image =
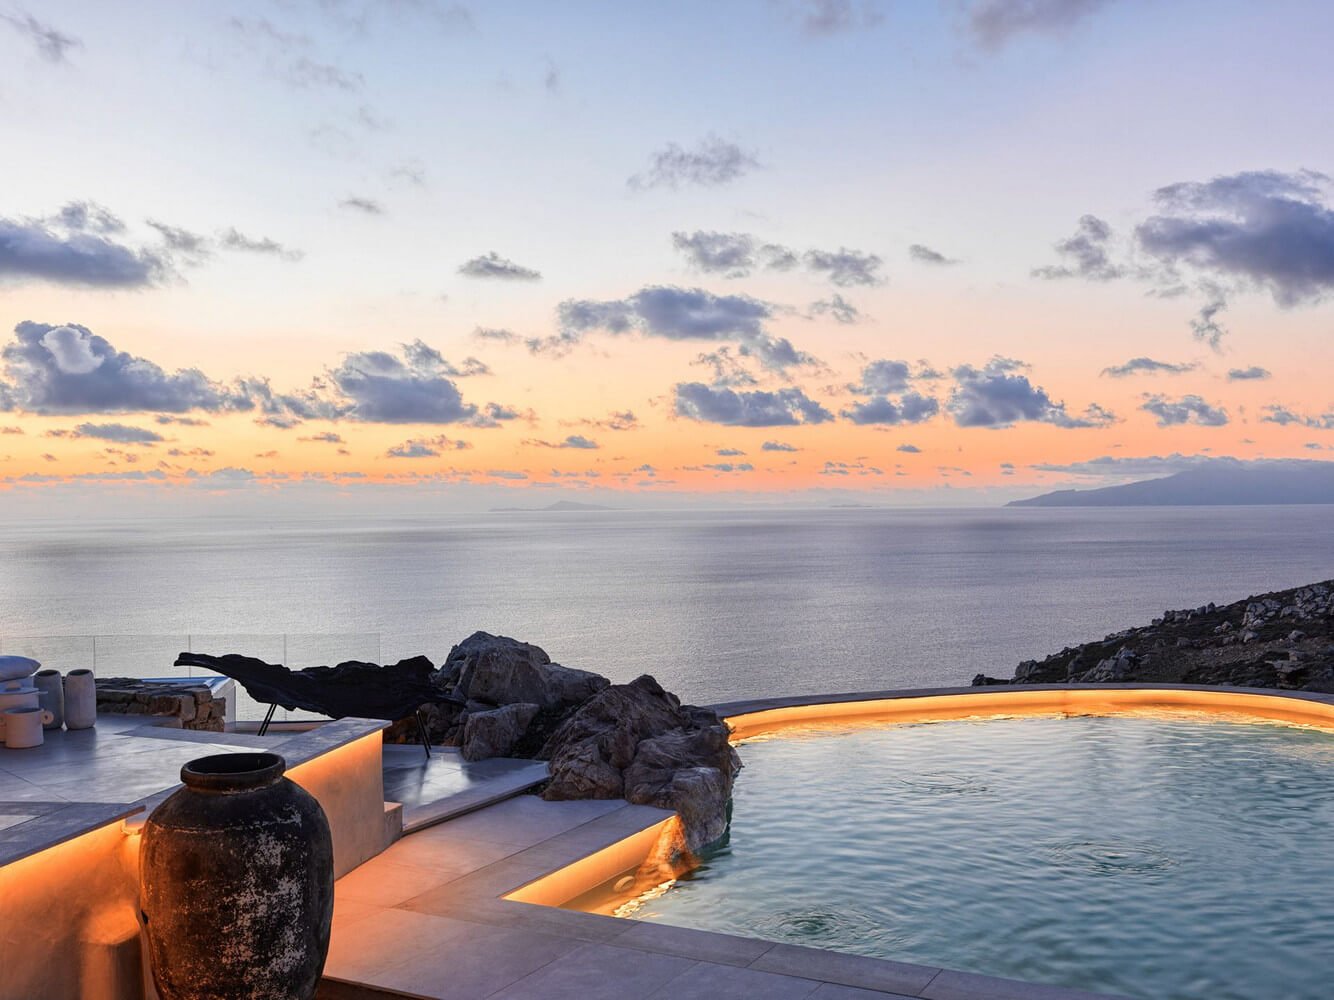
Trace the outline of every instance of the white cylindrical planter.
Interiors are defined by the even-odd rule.
[[[53,720],[44,727],[53,730],[62,728],[64,721],[64,693],[63,682],[60,672],[54,669],[43,669],[34,674],[34,684],[39,691],[39,705],[52,714]]]
[[[3,736],[5,746],[10,749],[36,748],[44,743],[44,727],[51,718],[49,711],[34,707],[8,708],[0,714],[3,718]]]
[[[96,690],[94,676],[92,670],[81,668],[69,671],[64,678],[64,716],[66,728],[72,731],[91,728],[96,724]]]

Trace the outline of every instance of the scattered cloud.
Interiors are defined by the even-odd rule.
[[[1189,394],[1174,400],[1161,395],[1153,395],[1146,398],[1140,409],[1155,416],[1159,427],[1164,427],[1188,424],[1213,427],[1226,425],[1230,420],[1225,409],[1213,406],[1197,395]]]
[[[1197,315],[1190,323],[1193,336],[1198,340],[1205,342],[1216,351],[1221,351],[1221,342],[1227,331],[1217,320],[1216,316],[1227,308],[1227,302],[1221,289],[1211,283],[1205,283],[1205,290],[1208,294],[1207,301],[1201,306]]]
[[[905,391],[909,386],[913,378],[910,367],[906,362],[898,360],[877,360],[869,363],[863,368],[860,383],[850,384],[847,388],[854,393],[868,395],[885,395]]]
[[[768,368],[781,371],[794,366],[816,364],[815,358],[796,349],[786,338],[774,338],[765,331],[763,323],[774,315],[773,305],[744,295],[719,295],[700,289],[685,289],[673,286],[651,286],[621,300],[567,300],[558,305],[559,334],[546,340],[529,342],[530,351],[562,354],[592,331],[601,330],[617,336],[632,332],[670,340],[735,341],[742,356],[752,357]]]
[[[298,441],[304,442],[317,443],[344,444],[345,442],[341,435],[331,431],[327,431],[308,436],[298,437]]]
[[[607,417],[599,419],[585,418],[574,421],[562,421],[566,426],[570,424],[588,426],[615,432],[635,430],[639,427],[638,419],[634,412],[630,410],[610,412]]]
[[[553,442],[537,439],[527,439],[522,443],[531,446],[553,449],[596,450],[600,447],[597,442],[583,435],[569,435],[561,441]]]
[[[880,0],[783,0],[781,6],[785,14],[796,21],[804,33],[813,37],[827,36],[876,26],[884,19]]]
[[[109,288],[142,288],[156,283],[170,272],[169,262],[161,253],[144,248],[137,249],[109,237],[124,227],[109,213],[101,219],[88,215],[88,203],[71,203],[55,218],[45,220],[0,218],[0,281],[38,280],[63,285]]]
[[[15,326],[15,338],[0,351],[0,358],[11,383],[9,393],[15,406],[36,413],[188,412],[192,410],[217,411],[248,408],[246,399],[210,380],[197,369],[183,369],[170,374],[151,361],[116,350],[108,341],[79,324],[55,325],[24,321]]]
[[[488,328],[479,326],[474,329],[472,336],[477,339],[506,344],[514,344],[519,342],[523,339],[516,333],[510,330],[502,328]]]
[[[896,451],[909,454],[920,454],[922,450],[920,447],[909,443],[905,443],[897,446]]]
[[[1111,4],[1114,0],[974,0],[967,8],[968,27],[975,41],[984,48],[994,50],[1001,48],[1014,38],[1026,34],[1062,34]]]
[[[1334,410],[1316,416],[1301,414],[1281,405],[1270,405],[1265,408],[1265,415],[1261,417],[1261,422],[1273,423],[1281,426],[1296,425],[1310,428],[1326,430],[1334,429]]]
[[[335,409],[337,415],[365,422],[439,424],[470,422],[489,427],[501,419],[510,419],[510,411],[497,407],[488,412],[465,402],[450,373],[455,371],[436,351],[418,341],[403,346],[402,357],[383,351],[360,352],[347,355],[339,366],[328,374],[332,387],[348,401]]]
[[[814,249],[802,253],[781,244],[761,241],[750,234],[698,230],[693,232],[676,231],[672,235],[673,246],[684,255],[693,269],[731,279],[747,277],[756,270],[788,271],[803,263],[808,271],[841,287],[877,285],[885,281],[879,272],[884,261],[877,255],[844,248],[834,251]],[[837,295],[825,305],[825,309],[857,312]]]
[[[295,261],[302,259],[304,255],[302,251],[289,248],[269,237],[253,238],[245,235],[233,227],[222,231],[218,237],[218,243],[224,249],[242,252],[276,256],[286,260]]]
[[[923,244],[911,244],[908,249],[908,254],[911,259],[920,263],[942,266],[957,264],[958,260],[947,256]]]
[[[700,466],[686,466],[684,471],[697,471],[708,470],[720,473],[742,473],[755,471],[752,463],[707,463]]]
[[[146,224],[158,232],[164,245],[171,254],[184,258],[187,263],[198,264],[212,255],[212,247],[208,237],[183,228],[148,218]]]
[[[627,183],[632,190],[645,190],[662,187],[677,189],[683,186],[717,187],[735,181],[760,166],[754,154],[735,143],[710,134],[689,150],[675,143],[669,143],[652,154],[648,168],[644,172],[631,176]]]
[[[458,267],[458,273],[467,277],[486,279],[494,279],[510,281],[538,281],[542,275],[536,270],[523,266],[503,257],[493,251],[471,259]]]
[[[301,89],[315,89],[322,88],[338,90],[346,92],[357,92],[364,88],[365,81],[360,73],[346,70],[334,64],[321,62],[304,55],[300,55],[290,60],[282,67],[281,78],[291,86]]]
[[[1191,363],[1171,363],[1158,361],[1147,357],[1135,357],[1122,364],[1105,368],[1100,372],[1104,376],[1122,378],[1140,374],[1182,374],[1196,369],[1198,365]]]
[[[443,435],[428,438],[408,440],[387,450],[386,457],[412,459],[417,458],[438,457],[444,450],[466,450],[472,447],[467,441],[452,439]]]
[[[858,425],[893,425],[922,422],[936,415],[941,408],[936,398],[909,390],[913,377],[909,364],[903,361],[886,359],[871,362],[863,368],[860,383],[850,384],[846,387],[850,392],[872,398],[855,402],[840,413],[844,418]],[[898,400],[890,399],[891,395],[899,395]]]
[[[1285,308],[1318,301],[1334,290],[1334,213],[1326,200],[1331,180],[1323,174],[1305,170],[1289,173],[1267,170],[1220,176],[1206,182],[1179,182],[1161,188],[1153,195],[1161,211],[1136,228],[1138,245],[1172,273],[1182,266],[1225,287],[1267,289],[1277,304]]]
[[[997,356],[980,369],[970,365],[957,366],[952,372],[955,382],[947,406],[959,427],[1005,428],[1019,422],[1039,422],[1069,429],[1103,427],[1115,421],[1115,415],[1096,404],[1091,404],[1081,416],[1071,416],[1063,402],[1054,401],[1042,387],[1034,386],[1022,371],[1028,367],[1022,362]]]
[[[385,208],[380,202],[366,197],[356,196],[349,196],[338,203],[340,208],[368,215],[379,216],[385,214]]]
[[[879,397],[853,403],[849,408],[842,411],[842,416],[853,423],[861,425],[893,425],[917,423],[930,419],[939,412],[940,406],[937,399],[909,391],[896,401],[885,397]]]
[[[20,8],[16,8],[9,13],[0,12],[0,23],[8,24],[14,31],[26,37],[35,47],[39,55],[45,60],[54,64],[68,62],[68,51],[83,45],[78,39],[36,19],[32,14]]]
[[[746,452],[744,450],[735,448],[718,448],[715,453],[720,457],[740,457],[745,456]]]
[[[674,413],[696,421],[732,426],[764,427],[822,423],[833,419],[833,414],[798,388],[792,387],[771,391],[737,391],[724,387],[714,387],[696,382],[677,384],[674,388]]]
[[[855,324],[861,321],[863,315],[858,308],[835,292],[829,299],[815,301],[810,304],[809,311],[812,316],[828,316],[838,323],[845,325]]]
[[[717,274],[727,278],[743,278],[756,269],[786,271],[797,265],[797,257],[794,251],[779,244],[757,242],[756,238],[748,234],[697,230],[693,232],[676,231],[672,235],[673,246],[685,255],[692,267],[704,273]]]
[[[1038,267],[1032,270],[1032,276],[1050,280],[1074,278],[1096,281],[1108,281],[1122,277],[1126,273],[1124,268],[1112,262],[1109,250],[1112,233],[1110,226],[1098,217],[1088,214],[1080,218],[1074,235],[1054,244],[1055,251],[1063,259],[1061,264]]]
[[[1227,376],[1228,381],[1240,381],[1265,380],[1271,378],[1271,371],[1259,366],[1251,366],[1244,368],[1233,368],[1228,371]]]
[[[761,450],[768,452],[798,452],[800,449],[790,444],[774,440],[770,440],[763,443]]]
[[[867,466],[861,461],[850,463],[827,460],[819,474],[830,476],[868,476],[872,475],[877,476],[884,475],[883,470],[873,466]]]
[[[826,275],[831,283],[839,287],[868,286],[883,284],[885,280],[879,272],[883,262],[879,256],[845,248],[841,248],[837,251],[809,250],[803,258],[809,270]]]
[[[184,426],[198,427],[203,426],[210,426],[209,421],[203,419],[188,417],[161,414],[155,417],[155,422],[162,425],[167,425],[174,424]]]
[[[165,439],[159,434],[151,430],[118,423],[95,424],[91,423],[82,423],[76,427],[70,437],[88,438],[109,441],[121,444],[151,444],[161,442]]]

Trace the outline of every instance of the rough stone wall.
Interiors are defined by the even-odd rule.
[[[130,678],[97,678],[97,712],[104,713],[179,718],[183,729],[216,732],[224,731],[225,699],[214,698],[207,685],[191,685]]]

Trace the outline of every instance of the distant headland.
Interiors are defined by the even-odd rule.
[[[1160,478],[1088,490],[1061,490],[1026,499],[1012,501],[1006,506],[1027,507],[1198,506],[1252,505],[1334,504],[1334,462],[1302,461],[1233,463],[1220,461]]]
[[[508,513],[521,512],[525,513],[548,512],[603,511],[617,510],[618,508],[595,504],[565,500],[561,500],[541,507],[494,507],[489,509],[491,513]]]

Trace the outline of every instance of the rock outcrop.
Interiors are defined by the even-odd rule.
[[[479,631],[452,648],[441,669],[438,684],[464,699],[496,705],[531,703],[546,711],[555,711],[581,704],[609,685],[608,679],[593,672],[569,668],[551,662],[550,657],[538,646]]]
[[[646,674],[625,685],[610,685],[584,704],[557,729],[541,753],[551,762],[551,780],[543,794],[548,799],[595,798],[626,798],[629,802],[676,810],[681,816],[688,849],[695,852],[719,839],[726,830],[733,781],[741,764],[730,744],[726,725],[714,711],[684,705]]]
[[[1211,603],[1196,608],[1166,611],[1147,626],[1122,630],[1097,641],[1069,647],[1042,660],[1020,663],[1009,681],[977,674],[973,685],[1130,682],[1226,685],[1334,692],[1334,580],[1256,596],[1224,606]]]
[[[531,703],[516,703],[485,711],[471,713],[467,715],[460,744],[461,755],[468,761],[476,761],[494,757],[506,757],[512,754],[540,709],[539,705]]]

